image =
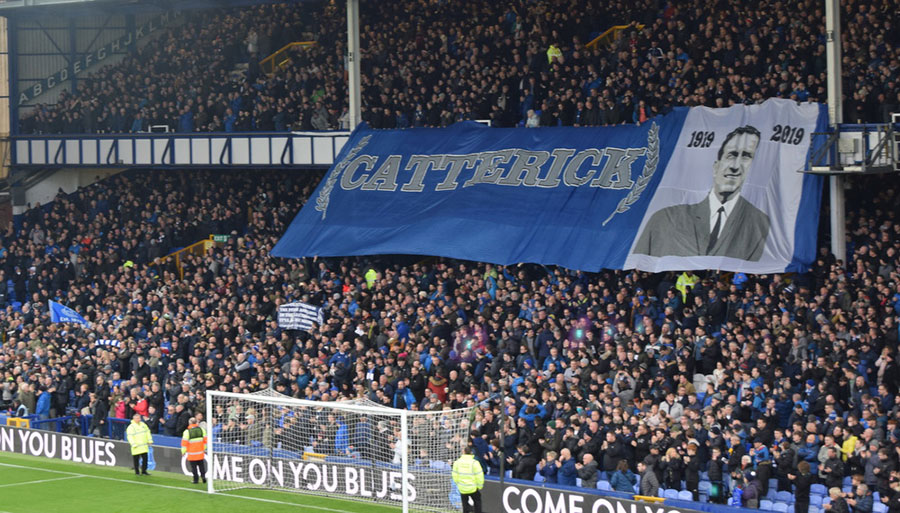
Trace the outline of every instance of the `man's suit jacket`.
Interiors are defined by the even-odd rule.
[[[757,261],[761,258],[769,230],[770,223],[767,215],[743,198],[738,196],[736,205],[721,230],[715,245],[708,254],[707,250],[711,228],[710,224],[709,197],[699,203],[688,205],[675,205],[656,211],[646,225],[632,253],[658,257],[663,256],[722,256],[750,261]]]

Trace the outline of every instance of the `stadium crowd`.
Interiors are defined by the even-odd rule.
[[[758,506],[774,478],[780,492],[796,488],[796,508],[809,501],[811,484],[840,488],[846,477],[854,479],[854,512],[876,492],[893,506],[900,500],[900,457],[898,340],[900,224],[895,221],[897,189],[879,179],[856,181],[850,193],[848,263],[837,262],[824,246],[809,274],[758,276],[724,273],[653,274],[619,271],[588,273],[531,265],[505,267],[440,259],[379,258],[280,260],[268,253],[321,175],[280,172],[131,172],[102,181],[27,212],[0,240],[1,306],[0,399],[10,411],[50,418],[69,413],[92,415],[91,433],[106,436],[108,419],[143,414],[154,433],[179,436],[191,415],[203,415],[206,389],[251,393],[269,387],[294,397],[325,401],[360,397],[395,408],[428,410],[479,405],[470,432],[477,454],[491,474],[499,472],[501,456],[515,478],[594,486],[602,478],[615,490],[633,492],[640,473],[640,492],[656,495],[659,487],[690,490],[697,497],[700,479],[742,491],[745,505]],[[284,439],[266,435],[246,412],[221,410],[211,422],[213,435],[229,429],[236,441],[278,444]],[[277,305],[298,300],[324,307],[326,322],[308,332],[278,328]],[[203,256],[182,256],[183,273],[157,258],[211,234],[233,235]],[[47,300],[61,301],[86,316],[92,327],[50,323]],[[503,426],[499,398],[505,393],[507,420]]]
[[[727,106],[737,103],[755,103],[771,97],[824,102],[826,67],[824,9],[806,0],[746,2],[663,2],[656,0],[629,2],[518,0],[510,2],[421,0],[413,2],[363,2],[361,30],[363,117],[374,128],[441,126],[468,119],[488,119],[496,126],[610,125],[641,122],[679,105]],[[162,124],[174,131],[273,131],[347,128],[344,57],[345,12],[332,3],[285,2],[241,9],[193,12],[182,26],[172,27],[116,65],[107,66],[79,81],[77,93],[63,93],[55,105],[39,105],[21,120],[22,133],[137,132]],[[899,104],[898,11],[889,0],[843,2],[844,122],[886,122]],[[262,72],[259,62],[284,44],[305,39],[310,32],[318,39],[315,46],[297,50],[292,62],[270,77]],[[630,24],[611,45],[586,45],[612,24]],[[245,73],[233,79],[232,72],[240,63],[249,63]]]

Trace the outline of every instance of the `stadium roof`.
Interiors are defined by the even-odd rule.
[[[227,8],[270,3],[280,3],[285,0],[4,0],[0,0],[0,16],[37,15],[45,13],[51,9],[55,16],[74,17],[95,15],[100,10],[107,14],[131,14],[154,13],[165,11],[201,9]]]

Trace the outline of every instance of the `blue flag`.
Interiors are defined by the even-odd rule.
[[[49,307],[51,315],[51,322],[56,323],[73,323],[80,324],[88,328],[90,327],[90,323],[74,310],[60,303],[50,300],[49,303]]]
[[[578,270],[621,269],[664,270],[711,269],[764,273],[806,270],[814,259],[822,178],[797,172],[805,167],[813,131],[824,131],[827,115],[821,105],[771,99],[761,105],[736,105],[726,109],[680,108],[642,124],[610,127],[490,128],[474,123],[460,123],[441,129],[373,130],[363,125],[354,131],[329,172],[271,253],[276,257],[339,256],[386,254],[435,255],[507,265],[524,262],[559,265]]]

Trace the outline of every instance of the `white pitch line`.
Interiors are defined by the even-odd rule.
[[[110,481],[135,484],[196,493],[200,493],[205,495],[209,495],[206,490],[193,489],[147,482],[145,481],[137,481],[100,476],[64,471],[29,466],[4,463],[0,463],[0,466],[36,470],[69,475],[75,477],[81,477],[105,480]],[[347,513],[346,510],[341,510],[319,506],[282,501],[276,500],[238,495],[222,494],[215,494],[215,496],[250,500],[261,502],[273,503],[331,512],[338,513]]]
[[[44,483],[56,481],[67,480],[80,478],[83,476],[67,476],[69,477],[64,477],[48,479],[23,482],[6,484],[0,485],[0,488],[19,486],[26,485]]]

